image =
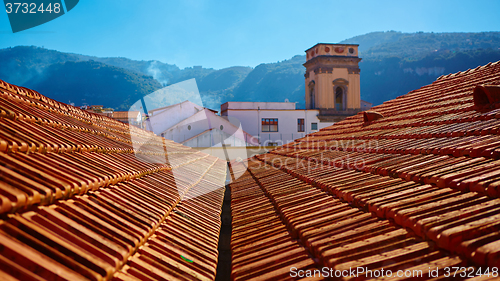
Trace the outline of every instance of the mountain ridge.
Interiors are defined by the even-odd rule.
[[[220,69],[204,68],[200,66],[188,67],[181,69],[175,65],[153,60],[147,61],[138,61],[120,57],[109,57],[105,58],[61,52],[32,46],[19,46],[0,50],[0,79],[15,84],[32,88],[56,99],[64,98],[63,102],[72,101],[77,105],[102,103],[108,101],[107,107],[124,110],[133,102],[131,99],[138,98],[162,87],[192,78],[196,79],[204,106],[218,110],[219,105],[227,101],[282,101],[286,99],[297,103],[298,108],[304,108],[304,69],[305,55],[297,55],[287,60],[271,63],[262,63],[254,68],[241,66],[236,66]],[[376,105],[412,90],[433,82],[440,75],[464,70],[493,61],[500,60],[500,32],[462,33],[406,33],[394,31],[370,33],[353,37],[339,43],[359,43],[361,76],[361,98]],[[81,85],[92,85],[93,93]],[[59,79],[65,76],[69,79]]]

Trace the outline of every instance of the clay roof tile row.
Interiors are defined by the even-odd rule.
[[[500,267],[500,105],[494,102],[479,108],[473,95],[474,88],[481,85],[500,85],[500,66],[498,62],[455,74],[443,76],[433,83],[371,109],[375,118],[368,118],[361,113],[265,154],[253,157],[248,163],[248,176],[231,184],[231,192],[239,192],[238,186],[245,184],[245,190],[261,190],[262,203],[268,200],[273,203],[269,208],[277,213],[292,239],[306,249],[315,262],[314,268],[328,267],[340,270],[351,268],[421,270],[428,274],[428,268],[456,266],[496,270]],[[251,255],[254,263],[267,259],[268,253],[255,253],[245,248],[238,251],[238,256]],[[233,219],[233,236],[240,237],[245,226],[252,227],[252,219],[236,224]],[[258,209],[254,212],[263,219],[274,217],[271,212]],[[244,204],[233,195],[232,201],[234,205]],[[365,274],[357,279],[371,278]],[[432,279],[431,275],[424,275],[425,279]],[[441,270],[439,278],[445,278]]]
[[[287,228],[280,219],[280,215],[262,189],[257,185],[255,180],[250,173],[246,172],[239,179],[237,183],[229,185],[231,189],[232,231],[231,245],[232,259],[232,272],[231,279],[236,280],[281,280],[290,279],[290,270],[292,266],[299,270],[315,270],[317,265],[303,245],[295,241],[289,234]],[[242,169],[241,165],[235,164],[232,170]],[[321,277],[316,280],[323,280]]]
[[[220,217],[226,174],[226,163],[216,158],[153,135],[153,134],[111,119],[54,101],[34,91],[0,81],[0,280],[149,280],[153,279],[174,280],[214,280],[217,260],[217,245],[221,224]]]

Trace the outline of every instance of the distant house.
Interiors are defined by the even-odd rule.
[[[112,118],[113,114],[113,109],[111,108],[104,108],[104,106],[102,105],[90,105],[92,106],[86,105],[84,105],[80,107],[80,109],[85,110],[89,112],[92,112],[97,114],[104,115],[108,117]]]
[[[198,105],[187,100],[186,101],[172,105],[151,110],[148,113],[149,119],[145,128],[152,131],[157,135],[159,135],[168,129],[191,116],[204,109],[204,107]]]
[[[145,128],[160,136],[191,147],[215,147],[224,145],[227,146],[258,146],[258,139],[247,133],[242,129],[238,120],[233,120],[219,116],[216,111],[200,106],[189,101],[185,101],[180,103],[165,107],[152,110],[147,113],[149,117],[145,124]]]
[[[321,122],[318,116],[320,110],[314,109],[304,110],[296,109],[296,104],[292,102],[227,102],[221,105],[221,115],[224,117],[234,118],[240,121],[243,130],[260,140],[260,145],[269,146],[280,145],[285,144],[326,127],[331,126],[334,122]]]
[[[111,117],[116,120],[129,124],[141,127],[142,125],[142,116],[140,112],[138,111],[114,111]]]
[[[363,100],[360,100],[360,109],[364,111],[371,109],[373,107],[373,103],[368,102]]]

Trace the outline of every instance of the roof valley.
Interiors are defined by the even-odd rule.
[[[258,183],[272,199],[276,209],[282,210],[281,215],[293,237],[301,240],[308,248],[313,257],[320,262],[318,267],[326,267],[342,271],[351,268],[353,259],[358,260],[355,266],[389,270],[405,265],[410,271],[415,267],[426,265],[430,267],[440,265],[439,267],[464,265],[464,261],[456,256],[445,258],[448,254],[437,248],[433,242],[423,240],[411,231],[406,230],[403,226],[391,223],[383,217],[375,218],[364,208],[351,201],[349,204],[339,200],[332,186],[321,185],[321,189],[316,183],[306,181],[301,174],[293,173],[284,166],[278,166],[282,169],[273,168],[272,160],[262,155],[263,165],[268,165],[263,176],[257,176],[257,180],[274,175],[280,179],[280,185],[269,186],[262,182]],[[359,245],[345,248],[341,246],[352,241],[366,241]],[[314,204],[301,205],[300,209],[296,207],[298,202],[307,202],[307,199],[314,200]],[[287,178],[300,180],[292,185]],[[402,252],[395,256],[390,256],[391,251]],[[395,264],[390,266],[382,266],[389,261]],[[378,251],[387,252],[383,255],[379,255]],[[350,178],[356,177],[351,174]],[[420,258],[426,256],[425,260]]]
[[[217,243],[221,224],[220,217],[226,175],[226,162],[219,159],[106,117],[86,112],[77,108],[54,101],[33,91],[0,81],[0,177],[0,245],[0,279],[41,280],[137,280],[147,276],[169,276],[167,280],[185,280],[185,276],[195,279],[214,280],[217,263]],[[163,264],[162,260],[169,260],[171,264]],[[171,233],[177,233],[172,239]]]
[[[267,280],[274,280],[285,279],[290,275],[289,268],[294,266],[297,270],[318,269],[319,265],[309,252],[307,248],[302,245],[301,241],[291,236],[282,215],[257,179],[251,171],[254,167],[251,162],[248,168],[241,163],[231,162],[231,171],[238,173],[247,170],[244,174],[240,176],[237,183],[228,185],[231,190],[232,238],[231,237],[232,269],[231,278],[235,280],[244,279],[261,278]],[[262,256],[262,260],[254,261],[258,256]]]
[[[300,239],[320,265],[342,272],[352,267],[375,271],[392,270],[393,275],[399,269],[406,271],[421,270],[424,278],[431,279],[430,268],[465,267],[483,272],[486,268],[497,271],[500,266],[500,100],[497,93],[500,82],[500,61],[470,70],[441,77],[433,83],[371,109],[377,117],[371,119],[359,114],[262,155],[255,156],[248,162],[257,184],[270,199],[293,237]],[[365,272],[360,278],[371,277]],[[444,272],[440,271],[438,276],[442,278]]]

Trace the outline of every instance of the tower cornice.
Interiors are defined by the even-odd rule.
[[[329,67],[342,68],[348,67],[353,65],[357,67],[359,62],[363,59],[358,57],[335,56],[323,55],[321,56],[317,56],[307,61],[302,65],[306,67],[306,71],[307,70],[313,66],[328,65]]]

